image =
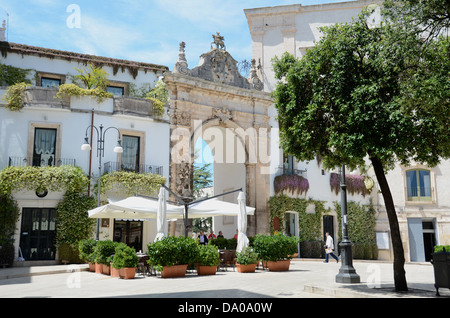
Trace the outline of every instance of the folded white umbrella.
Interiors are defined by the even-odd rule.
[[[247,215],[245,203],[245,195],[243,192],[239,192],[238,199],[239,212],[238,217],[238,228],[237,247],[235,251],[240,252],[246,249],[249,243],[249,240],[246,234],[247,226]]]
[[[162,239],[167,236],[167,221],[166,216],[167,206],[165,190],[162,186],[160,190],[158,198],[157,222],[157,233],[155,238],[155,242]]]

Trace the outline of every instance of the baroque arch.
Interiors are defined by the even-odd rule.
[[[163,76],[169,93],[169,105],[168,109],[171,133],[171,152],[169,185],[172,190],[181,196],[188,197],[192,196],[192,172],[195,142],[199,136],[207,139],[214,135],[214,146],[224,154],[221,159],[223,164],[241,163],[245,165],[245,174],[239,182],[245,182],[247,205],[257,208],[254,216],[249,216],[247,234],[252,235],[269,232],[269,212],[266,204],[269,197],[270,131],[268,109],[272,104],[270,94],[262,91],[262,87],[258,81],[256,67],[248,80],[238,73],[237,63],[221,44],[211,48],[209,52],[201,55],[200,65],[190,71],[185,58],[185,44],[181,42],[179,56],[173,72],[168,72]],[[244,148],[230,156],[230,149],[236,150],[240,143]]]

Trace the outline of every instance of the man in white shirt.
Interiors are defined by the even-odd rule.
[[[325,258],[325,263],[328,263],[328,259],[330,254],[336,261],[337,262],[339,261],[338,257],[333,253],[334,247],[334,243],[333,238],[328,234],[330,233],[326,232],[326,240],[325,253],[326,251]]]

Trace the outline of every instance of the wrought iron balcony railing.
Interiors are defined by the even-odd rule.
[[[137,165],[135,164],[126,164],[119,162],[113,162],[109,161],[109,162],[104,163],[104,173],[108,173],[116,171],[129,171],[139,173],[151,173],[156,174],[163,175],[163,166],[152,165],[142,164]]]
[[[9,157],[9,166],[50,166],[48,167],[54,166],[58,167],[63,165],[67,165],[76,166],[76,160],[74,159],[60,158],[56,158],[51,155],[44,158],[40,156],[34,157]]]

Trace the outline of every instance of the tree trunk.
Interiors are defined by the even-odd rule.
[[[394,259],[394,275],[395,291],[408,291],[404,266],[405,260],[404,255],[404,251],[402,243],[398,221],[392,196],[388,183],[386,179],[383,166],[379,158],[370,156],[370,159],[374,168],[375,172],[384,200],[390,227],[393,247]]]

